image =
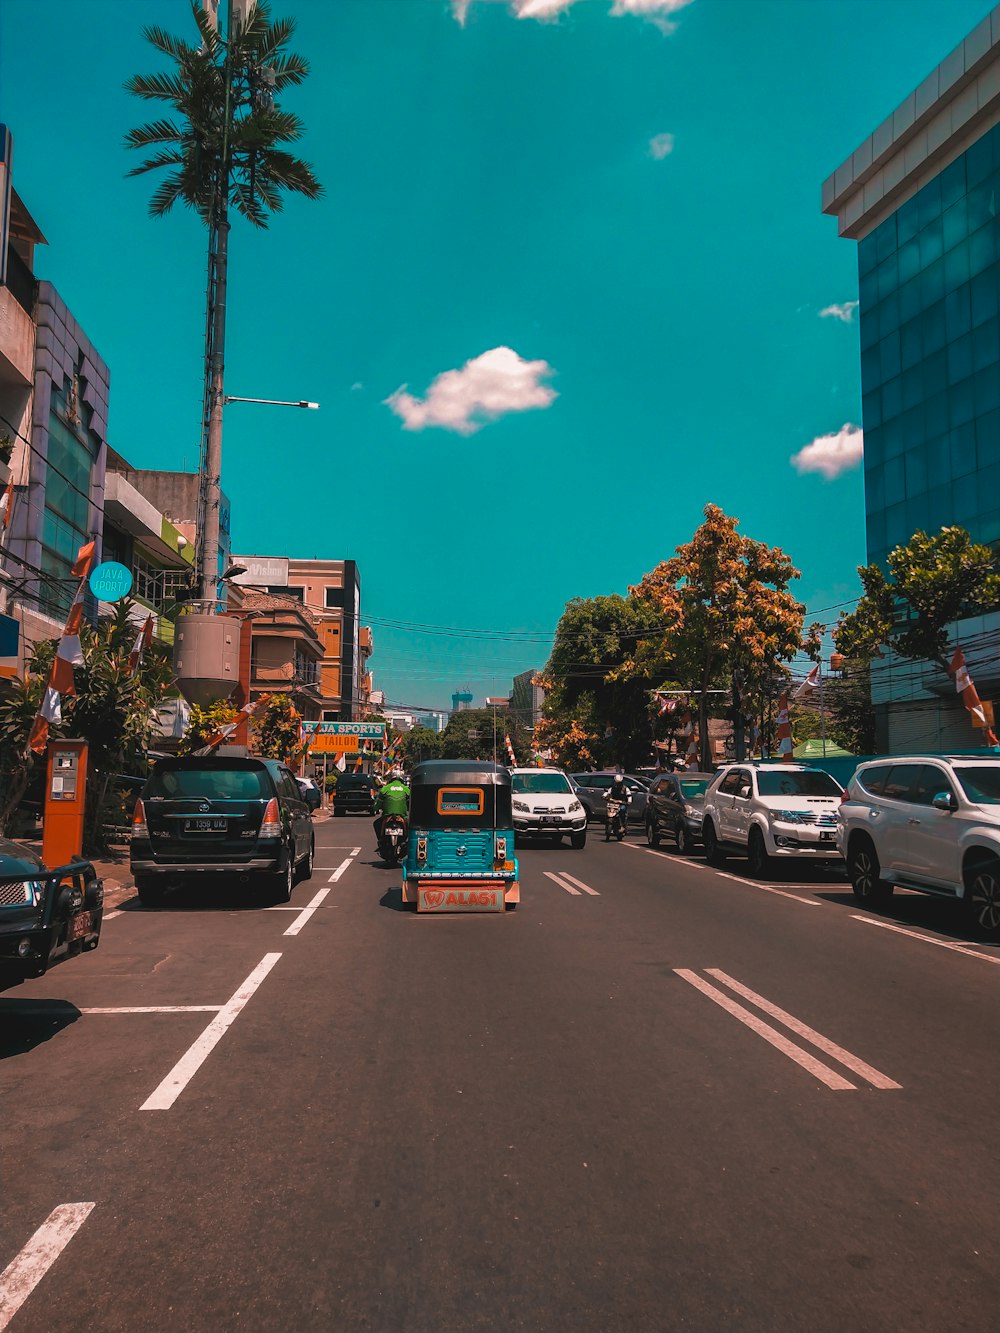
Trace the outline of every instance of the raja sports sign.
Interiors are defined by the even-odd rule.
[[[385,722],[331,722],[305,721],[301,723],[303,735],[330,736],[343,736],[356,737],[360,740],[373,740],[384,741],[386,726]]]

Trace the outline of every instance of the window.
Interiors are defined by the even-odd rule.
[[[534,794],[564,794],[572,790],[566,777],[560,773],[532,772],[534,773],[515,773],[512,778],[512,789],[515,793]]]
[[[812,797],[839,797],[842,790],[837,782],[826,772],[817,769],[798,771],[778,770],[770,771],[762,770],[757,773],[759,795],[770,797],[784,795]]]
[[[926,764],[921,767],[917,780],[910,798],[915,804],[931,806],[933,801],[934,797],[942,793],[948,793],[954,798],[951,784],[943,771],[936,766]]]
[[[335,585],[326,585],[324,588],[324,604],[327,609],[338,609],[343,607],[343,589]]]
[[[732,795],[737,794],[742,784],[739,770],[732,770],[724,777],[719,786],[719,794]]]
[[[968,799],[976,804],[987,805],[1000,805],[1000,765],[970,765],[956,768],[955,772]]]
[[[881,794],[887,777],[890,771],[890,765],[881,765],[869,769],[865,769],[858,773],[857,781],[864,791],[876,795]]]
[[[910,792],[917,778],[921,766],[911,764],[907,765],[896,765],[892,767],[886,780],[883,792],[885,798],[900,801],[906,801],[910,799]]]

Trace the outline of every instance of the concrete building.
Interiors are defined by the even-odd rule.
[[[472,708],[474,696],[470,691],[463,689],[453,693],[452,698],[452,712],[459,712],[468,710]]]
[[[131,468],[123,459],[114,465],[125,482],[154,505],[179,533],[184,536],[193,552],[195,548],[201,478],[199,473],[194,472]],[[220,496],[218,571],[220,577],[231,562],[231,505],[223,492]]]
[[[362,721],[371,709],[372,678],[367,664],[374,648],[371,629],[360,624],[361,584],[356,562],[349,560],[321,560],[249,555],[233,556],[233,563],[245,567],[246,572],[235,577],[236,584],[294,597],[306,606],[315,620],[323,651],[319,672],[319,717],[326,721]]]
[[[840,235],[857,242],[868,561],[884,564],[887,554],[920,529],[933,533],[952,523],[966,528],[975,541],[1000,546],[1000,9],[998,5],[823,183],[822,210],[837,217]],[[978,738],[950,683],[939,669],[898,662],[891,654],[873,667],[873,693],[878,719],[880,747],[892,752],[974,746]],[[982,698],[1000,695],[1000,673],[994,646],[1000,615],[954,625],[953,642],[962,644]]]
[[[511,712],[520,724],[533,728],[541,718],[545,691],[533,682],[539,673],[536,668],[521,673],[513,678],[510,704]]]

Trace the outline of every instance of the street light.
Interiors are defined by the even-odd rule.
[[[235,402],[241,402],[294,407],[304,409],[319,410],[319,403],[303,400],[276,400],[253,397],[245,397],[226,395],[223,399],[224,404]]]

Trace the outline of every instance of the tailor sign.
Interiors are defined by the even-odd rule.
[[[92,593],[100,602],[115,602],[121,600],[131,591],[133,580],[132,572],[121,563],[114,561],[107,561],[96,566],[89,576],[89,585]]]

